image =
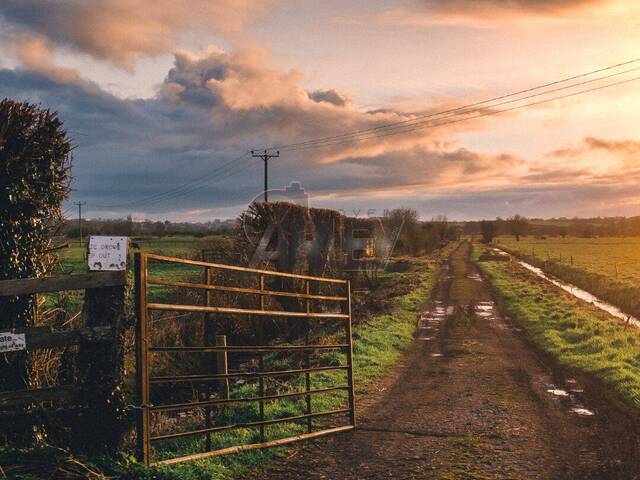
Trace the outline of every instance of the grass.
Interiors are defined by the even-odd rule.
[[[526,333],[529,339],[539,348],[552,354],[561,365],[589,374],[610,388],[631,407],[640,408],[640,331],[634,328],[626,329],[620,322],[594,307],[578,300],[538,278],[511,262],[486,261],[478,263],[491,281],[497,299],[507,313]],[[476,251],[486,247],[479,246]]]
[[[386,273],[381,276],[381,294],[393,283],[408,283],[413,286],[408,291],[390,300],[390,308],[383,314],[375,315],[354,326],[354,373],[356,381],[356,393],[361,394],[390,369],[413,340],[416,323],[416,316],[424,302],[428,300],[435,283],[438,269],[433,267],[433,262],[426,259],[411,259],[411,271],[399,273]],[[254,450],[224,457],[217,457],[171,466],[164,466],[146,469],[127,456],[123,456],[119,461],[103,458],[82,459],[91,468],[122,479],[195,480],[231,478],[235,475],[262,463],[286,454],[289,450],[282,448],[272,448],[263,450]],[[5,465],[24,454],[26,462],[32,462],[46,455],[56,457],[49,460],[55,463],[55,458],[63,458],[63,454],[43,447],[40,451],[23,452],[6,448],[0,451],[0,465]],[[202,450],[202,440],[184,440],[165,445],[158,452],[159,459]],[[300,400],[267,404],[266,418],[275,418],[303,413],[304,405]],[[214,447],[257,441],[257,431],[245,429],[215,436]],[[344,407],[347,395],[318,395],[314,400],[313,410],[328,410]],[[321,372],[314,374],[312,388],[321,388],[344,382],[344,372]],[[268,433],[272,438],[283,437],[303,432],[303,426],[288,423],[270,427]],[[235,421],[256,419],[257,405],[249,405],[229,412]],[[255,395],[255,385],[245,385],[234,390],[236,395]],[[321,364],[329,364],[342,359],[328,354],[319,360]],[[24,476],[15,478],[40,478]],[[450,248],[442,254],[447,256]]]
[[[499,242],[500,247],[550,274],[575,285],[618,307],[627,313],[637,317],[640,316],[640,237],[612,238],[600,238],[588,239],[575,237],[538,239],[531,237],[526,237],[517,242],[511,237],[500,237]]]
[[[163,255],[191,259],[199,257],[201,249],[224,244],[224,236],[199,237],[187,236],[169,236],[167,237],[147,237],[135,240],[141,251]],[[79,273],[87,271],[86,257],[86,247],[80,246],[77,241],[73,241],[70,247],[60,251],[60,262],[64,273]],[[157,273],[162,274],[164,278],[176,280],[192,274],[193,269],[188,266],[159,263],[157,267]]]

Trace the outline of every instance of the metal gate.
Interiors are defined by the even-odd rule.
[[[137,457],[146,464],[167,464],[289,443],[353,429],[355,422],[350,286],[347,280],[300,275],[183,259],[138,252],[135,259],[137,327],[136,332],[136,349],[138,413],[137,422]],[[216,315],[253,325],[248,334],[253,341],[237,345],[227,344],[224,337],[204,343],[205,336],[198,338],[198,344],[188,344],[166,337],[168,328],[164,327],[168,313],[183,322],[199,318],[206,323]],[[154,370],[156,356],[170,356],[164,365],[180,367],[202,354],[214,354],[217,359],[215,371],[158,375]],[[190,269],[184,279],[163,273],[154,275],[152,265]],[[189,400],[165,401],[181,388],[197,391]],[[176,303],[157,303],[167,297],[168,288],[192,292],[177,298]],[[218,384],[218,390],[208,390],[204,399],[199,394],[201,385]],[[179,426],[178,432],[159,432],[158,424]],[[283,387],[282,378],[293,378],[294,386]],[[292,329],[304,332],[296,338],[286,338]],[[246,419],[247,410],[256,408],[256,418]],[[236,275],[237,282],[232,286],[223,279]],[[265,338],[265,323],[269,324],[271,341]],[[170,445],[157,455],[157,444]],[[317,329],[323,336],[310,340],[310,332],[317,336]],[[232,431],[243,431],[245,435],[229,436]],[[275,407],[269,409],[278,402],[288,402],[282,407]],[[154,344],[158,336],[164,338],[162,344]],[[153,293],[158,289],[165,289],[164,295]],[[194,443],[178,444],[188,438]],[[337,330],[330,334],[330,326]]]

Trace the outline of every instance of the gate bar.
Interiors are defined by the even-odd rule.
[[[171,257],[156,254],[146,253],[144,255],[149,259],[153,260],[197,266],[217,268],[220,269],[262,274],[266,275],[291,278],[316,281],[327,283],[333,283],[346,284],[348,280],[327,277],[323,277],[304,275],[260,269],[256,269],[237,266],[191,260]]]
[[[135,295],[137,315],[136,342],[136,392],[137,402],[140,408],[137,413],[137,427],[136,444],[137,456],[144,464],[149,465],[150,457],[150,427],[149,408],[150,400],[149,389],[148,339],[147,328],[148,324],[147,313],[147,257],[143,254],[136,251],[134,259],[136,275],[135,280]]]
[[[350,431],[354,429],[354,425],[346,425],[311,433],[303,434],[287,438],[252,444],[247,444],[224,448],[216,451],[202,453],[155,462],[153,465],[157,465],[162,464],[167,465],[218,456],[250,450],[283,445],[296,442],[320,437],[340,432]]]
[[[349,390],[350,386],[338,386],[336,387],[329,387],[321,389],[311,390],[309,392],[303,391],[254,397],[212,400],[163,405],[152,405],[147,408],[152,411],[156,412],[161,411],[187,410],[217,405],[224,405],[232,403],[243,403],[260,402],[307,395],[307,393],[314,394],[318,394],[341,390]]]
[[[350,317],[346,314],[328,313],[315,313],[297,312],[281,311],[245,309],[225,307],[210,307],[195,305],[163,304],[159,303],[149,303],[146,307],[150,310],[175,311],[181,311],[199,313],[226,313],[250,315],[278,316],[289,317],[316,318],[329,318],[346,319]]]
[[[300,298],[306,299],[306,298],[319,300],[336,301],[346,301],[347,297],[311,294],[279,291],[273,290],[265,290],[246,288],[224,286],[165,280],[156,278],[148,278],[148,284],[157,285],[179,287],[228,292],[252,294],[267,296],[276,296]]]
[[[256,378],[260,376],[284,376],[325,371],[342,370],[348,369],[348,365],[341,365],[337,366],[313,367],[300,369],[268,371],[262,372],[239,372],[224,374],[209,374],[195,375],[173,376],[150,377],[150,383],[194,382],[223,379],[224,378],[239,378],[243,377]]]
[[[150,438],[151,442],[157,442],[165,440],[205,434],[215,432],[227,431],[229,430],[247,428],[254,428],[263,425],[291,422],[310,418],[335,415],[349,413],[350,409],[339,409],[335,410],[308,414],[304,414],[295,416],[271,419],[260,422],[253,422],[243,423],[214,427],[191,431],[156,436]]]
[[[325,345],[317,344],[315,345],[301,345],[279,346],[220,346],[182,347],[169,347],[163,346],[151,347],[147,350],[152,353],[165,352],[215,352],[219,351],[238,352],[257,352],[280,351],[315,350],[330,350],[345,349],[350,346],[347,344],[337,344]]]

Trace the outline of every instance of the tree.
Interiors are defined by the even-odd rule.
[[[448,225],[448,221],[447,217],[443,215],[440,215],[433,218],[432,221],[436,228],[441,242],[445,242],[447,231]]]
[[[482,242],[488,244],[492,242],[497,230],[497,223],[493,221],[481,220],[480,226],[482,237]]]
[[[422,248],[420,240],[421,236],[421,231],[417,211],[407,208],[399,208],[391,211],[386,211],[383,221],[386,230],[390,232],[395,228],[400,228],[399,236],[395,246],[395,253],[414,255],[419,255]]]
[[[516,214],[506,220],[507,227],[510,234],[514,235],[517,241],[519,241],[521,236],[526,235],[529,230],[529,224],[528,220],[524,217],[518,214]]]

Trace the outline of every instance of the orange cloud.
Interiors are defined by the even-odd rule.
[[[376,23],[391,25],[420,27],[436,24],[467,24],[477,26],[488,26],[507,22],[522,21],[528,22],[567,21],[586,15],[596,16],[602,13],[605,7],[631,8],[617,0],[424,0],[410,7],[400,7],[387,10],[376,19]]]
[[[78,71],[74,69],[66,68],[55,65],[52,60],[53,56],[53,51],[45,38],[41,37],[29,37],[23,36],[14,42],[17,54],[23,65],[28,68],[45,74],[49,77],[64,83],[77,83],[81,81],[81,77]]]
[[[447,15],[460,15],[472,17],[488,18],[505,15],[519,15],[530,14],[546,16],[566,15],[611,2],[611,0],[511,0],[507,1],[501,0],[430,0],[425,2],[425,6],[431,13]]]
[[[13,27],[46,37],[52,44],[65,46],[104,60],[108,60],[121,67],[131,67],[135,60],[143,56],[154,56],[169,52],[178,45],[181,34],[205,34],[209,35],[232,34],[239,32],[249,20],[265,13],[274,0],[96,0],[77,2],[43,2],[39,0],[4,0],[0,5],[0,15]]]

